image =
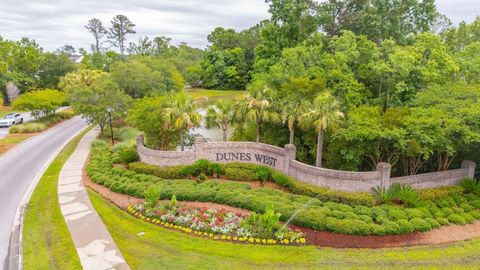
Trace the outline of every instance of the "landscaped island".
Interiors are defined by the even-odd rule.
[[[414,190],[410,186],[396,184],[387,189],[378,187],[371,192],[341,192],[305,183],[265,166],[236,162],[222,164],[202,159],[190,165],[167,167],[160,167],[139,162],[131,162],[139,158],[132,147],[116,147],[113,152],[105,142],[97,141],[92,146],[91,159],[86,171],[93,182],[103,185],[112,191],[138,198],[146,198],[145,204],[131,206],[127,210],[140,218],[189,233],[221,240],[248,239],[238,233],[239,227],[223,233],[215,230],[198,230],[198,223],[185,222],[183,218],[197,215],[199,209],[180,208],[176,211],[191,212],[181,218],[175,213],[170,220],[166,215],[172,215],[172,205],[168,203],[157,204],[157,200],[169,200],[191,202],[209,202],[242,209],[250,211],[254,215],[279,214],[279,220],[302,231],[324,231],[352,235],[394,235],[428,231],[451,224],[463,224],[471,223],[480,218],[480,199],[478,195],[479,187],[475,180],[467,179],[461,180],[461,185],[431,189]],[[301,243],[300,236],[293,236],[275,239],[275,235],[271,233],[271,238],[250,236],[253,243],[267,243],[268,239],[281,241],[287,238],[290,242]]]

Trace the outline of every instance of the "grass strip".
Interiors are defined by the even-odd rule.
[[[95,192],[88,189],[90,199],[125,258],[132,269],[304,269],[427,269],[478,269],[480,243],[478,239],[441,246],[401,248],[381,249],[347,249],[317,248],[312,246],[300,247],[276,246],[262,246],[228,243],[205,239],[187,235],[160,227],[134,218],[105,199]],[[137,236],[142,231],[143,235]]]
[[[67,160],[72,154],[76,148],[80,140],[93,126],[84,130],[66,145],[49,166],[43,175],[33,193],[24,213],[23,242],[23,265],[24,269],[59,269],[63,270],[76,269],[82,269],[80,262],[71,237],[62,214],[58,200],[58,178],[62,168]]]

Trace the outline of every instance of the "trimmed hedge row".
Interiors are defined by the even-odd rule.
[[[202,183],[189,180],[165,180],[152,175],[141,174],[121,167],[112,168],[111,158],[112,154],[105,145],[98,145],[92,148],[91,160],[87,168],[88,174],[94,182],[104,185],[115,192],[127,194],[137,197],[142,197],[145,190],[151,187],[156,187],[160,192],[161,199],[168,199],[175,194],[178,200],[190,201],[213,202],[246,209],[259,213],[263,212],[267,204],[272,204],[277,212],[281,214],[281,220],[286,221],[295,214],[298,209],[302,209],[304,205],[308,205],[293,218],[292,223],[309,228],[347,234],[362,235],[374,235],[397,234],[426,231],[451,223],[462,224],[470,223],[480,218],[480,198],[471,194],[462,195],[458,194],[444,198],[436,202],[427,200],[415,208],[407,208],[397,205],[368,206],[360,205],[353,206],[346,204],[329,201],[325,203],[319,199],[303,195],[290,194],[279,190],[264,188],[252,189],[247,183],[233,182],[222,182],[214,180],[208,180]],[[288,179],[276,179],[287,185]]]
[[[358,205],[373,206],[375,203],[375,199],[370,193],[364,192],[355,193],[351,192],[344,192],[316,186],[303,182],[270,169],[270,173],[268,180],[273,182],[295,194],[304,195],[317,198],[322,201],[331,201],[353,205]],[[151,165],[140,162],[129,163],[129,169],[138,173],[152,175],[165,179],[181,179],[187,177],[193,165],[185,166],[160,167],[155,165]],[[256,181],[258,178],[256,171],[260,168],[264,169],[269,167],[259,166],[254,164],[246,163],[233,162],[225,165],[218,164],[224,168],[224,174],[227,179],[237,181]]]

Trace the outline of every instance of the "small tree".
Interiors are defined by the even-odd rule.
[[[66,99],[66,94],[62,92],[55,90],[49,89],[45,89],[26,93],[19,96],[13,103],[14,108],[17,110],[21,110],[30,111],[33,117],[37,119],[43,116],[54,114],[56,109],[60,106],[65,103]]]
[[[234,118],[234,104],[230,100],[226,100],[222,99],[217,102],[214,106],[210,106],[207,111],[206,120],[206,124],[207,128],[218,127],[222,130],[223,134],[223,141],[227,141],[227,131],[229,126],[232,122]]]
[[[180,92],[176,94],[167,97],[166,106],[163,113],[164,120],[164,128],[169,129],[174,128],[179,134],[180,138],[181,150],[184,151],[184,136],[185,132],[194,127],[198,127],[201,121],[201,117],[197,110],[196,106],[188,95],[183,92]]]
[[[315,128],[317,134],[317,144],[316,167],[322,167],[322,158],[323,148],[324,132],[328,129],[332,130],[336,129],[339,125],[342,118],[343,118],[343,114],[340,110],[340,105],[338,101],[328,92],[323,92],[316,97],[313,103],[306,113],[303,114],[300,119],[300,124],[304,129]]]
[[[113,119],[117,119],[124,115],[128,108],[131,101],[130,97],[122,92],[116,83],[112,81],[109,75],[103,75],[97,79],[90,85],[77,85],[71,88],[68,93],[68,97],[73,108],[91,123],[95,123],[100,126],[102,135],[108,118],[107,108],[112,108],[112,113],[111,114]]]
[[[165,128],[165,119],[163,116],[163,111],[166,106],[164,96],[155,96],[153,97],[146,97],[137,100],[128,112],[127,123],[138,128],[140,130],[145,134],[147,144],[153,149],[167,150],[178,134],[176,130],[172,128]]]

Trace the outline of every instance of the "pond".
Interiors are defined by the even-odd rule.
[[[207,109],[206,107],[201,107],[197,110],[202,117],[201,127],[192,129],[188,132],[191,134],[198,134],[202,136],[206,139],[210,141],[222,141],[223,139],[223,133],[221,129],[219,128],[215,128],[207,129],[205,126],[205,120]],[[233,132],[233,128],[230,127],[227,131],[227,138],[230,138]]]

